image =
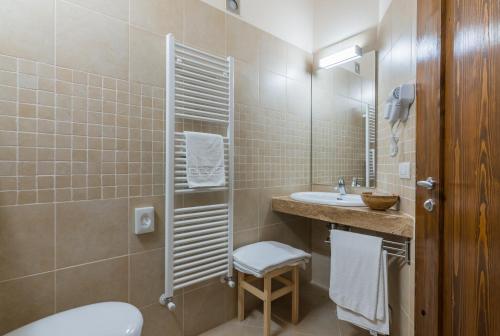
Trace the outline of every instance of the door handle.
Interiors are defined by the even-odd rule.
[[[435,203],[433,199],[427,199],[424,203],[424,207],[426,211],[431,212],[434,210]]]
[[[436,183],[432,177],[428,177],[426,180],[422,180],[417,182],[417,186],[430,190],[432,190],[434,187]]]

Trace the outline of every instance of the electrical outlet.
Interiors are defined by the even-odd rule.
[[[409,162],[401,162],[403,163],[399,163],[399,175],[400,179],[411,179],[411,163]]]

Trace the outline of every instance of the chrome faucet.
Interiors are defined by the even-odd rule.
[[[347,193],[345,187],[345,182],[343,177],[340,177],[338,181],[338,190],[341,196],[342,195],[346,195]]]

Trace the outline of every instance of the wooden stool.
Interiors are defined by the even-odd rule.
[[[238,318],[240,321],[244,320],[244,311],[245,307],[244,300],[245,290],[262,300],[264,305],[264,336],[270,336],[271,328],[271,302],[289,293],[292,293],[292,310],[291,319],[293,324],[298,323],[299,311],[299,265],[295,264],[276,269],[264,275],[264,290],[262,291],[250,283],[258,279],[257,277],[240,272],[238,272]],[[273,292],[271,287],[273,278],[285,286]],[[290,281],[281,275],[288,272],[292,272],[292,280]]]

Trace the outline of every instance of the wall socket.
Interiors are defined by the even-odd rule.
[[[411,179],[411,163],[409,162],[401,162],[403,163],[399,163],[399,175],[400,179]]]

